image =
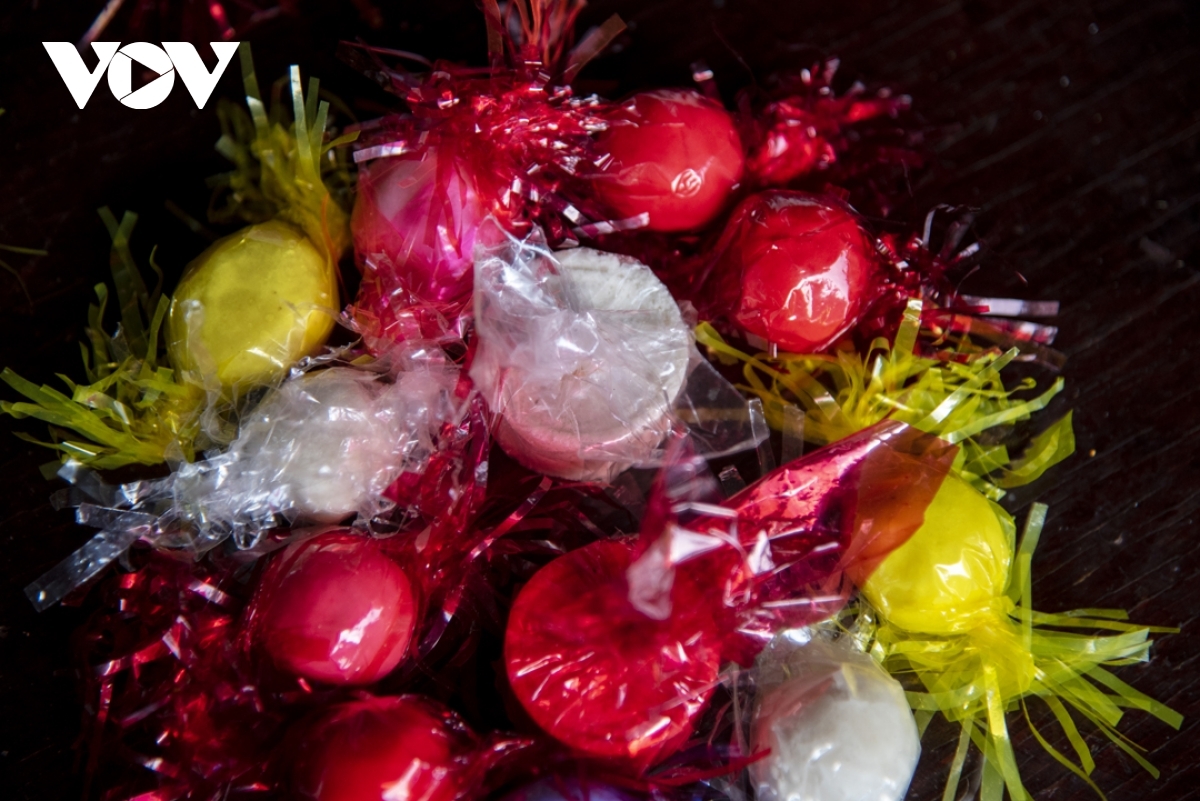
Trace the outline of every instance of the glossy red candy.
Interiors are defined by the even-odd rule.
[[[402,568],[386,555],[374,539],[346,531],[330,532],[290,546],[274,560],[261,579],[252,613],[252,630],[254,638],[279,667],[304,678],[347,685],[373,683],[392,671],[405,655],[417,620],[417,604],[412,585]]]
[[[605,173],[594,182],[599,198],[621,219],[648,213],[650,230],[668,232],[696,229],[712,221],[723,208],[743,173],[745,154],[730,115],[722,107],[691,90],[658,90],[635,95],[610,116],[608,129],[599,136],[596,149],[612,160],[605,164]]]
[[[416,696],[369,698],[339,705],[309,729],[297,752],[292,774],[297,797],[319,801],[450,801],[461,796],[467,783],[468,762],[474,744],[468,731],[453,715],[430,700]]]
[[[360,169],[357,194],[351,220],[351,228],[358,260],[368,277],[376,278],[385,292],[407,293],[422,301],[440,303],[462,302],[470,297],[473,278],[473,251],[476,231],[485,214],[475,179],[450,150],[430,147],[418,155],[375,159]]]
[[[735,210],[717,247],[718,258],[706,292],[719,304],[722,314],[747,332],[791,352],[816,352],[827,347],[852,328],[874,295],[877,271],[870,243],[852,210],[834,199],[787,191],[768,191],[749,197]]]
[[[518,699],[533,720],[553,737],[590,757],[614,758],[642,770],[670,754],[687,739],[715,684],[720,660],[713,620],[695,601],[696,589],[680,594],[687,581],[677,575],[674,612],[661,620],[653,619],[632,607],[626,573],[632,558],[632,547],[616,541],[599,541],[560,557],[540,570],[519,593],[511,609],[505,637],[505,659],[509,681]]]

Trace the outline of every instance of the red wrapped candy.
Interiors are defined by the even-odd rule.
[[[748,151],[746,167],[748,178],[756,187],[783,186],[818,171],[827,171],[841,163],[844,169],[834,171],[829,177],[838,183],[863,171],[886,172],[883,168],[894,164],[916,167],[923,161],[917,152],[895,144],[880,128],[892,127],[878,125],[882,118],[895,118],[911,106],[911,98],[883,89],[869,96],[864,86],[856,82],[840,97],[834,90],[833,82],[839,66],[838,59],[827,59],[784,79],[781,86],[767,98],[761,100],[745,89],[738,97],[743,135]],[[870,120],[877,124],[864,126]]]
[[[717,255],[703,291],[711,312],[736,324],[744,331],[792,352],[807,353],[823,350],[850,331],[875,295],[878,269],[871,242],[850,208],[831,198],[786,191],[768,191],[749,197],[735,210],[717,246]]]
[[[316,801],[452,801],[466,796],[473,787],[472,758],[477,748],[474,736],[454,714],[428,699],[412,695],[380,698],[371,697],[339,705],[305,730],[292,770],[295,796]]]
[[[505,661],[510,685],[523,707],[540,727],[585,756],[613,759],[640,771],[672,753],[686,740],[715,685],[720,665],[719,638],[713,617],[690,601],[702,592],[685,580],[678,581],[675,591],[677,613],[662,619],[649,618],[630,603],[626,572],[634,557],[631,545],[616,541],[600,541],[562,556],[541,569],[518,594],[511,609],[505,639]]]
[[[272,562],[260,581],[251,616],[251,641],[257,643],[279,667],[300,677],[331,683],[352,685],[373,683],[392,671],[407,653],[418,616],[418,600],[412,583],[399,564],[386,554],[376,540],[345,530],[330,532],[292,544]]]
[[[685,231],[701,227],[713,220],[729,200],[743,173],[744,152],[731,116],[720,105],[691,90],[658,90],[635,95],[609,116],[609,128],[600,134],[597,144],[605,170],[593,183],[597,196],[622,219],[648,215],[647,229],[662,232]]]

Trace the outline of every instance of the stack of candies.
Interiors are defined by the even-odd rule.
[[[831,90],[837,62],[824,62],[724,107],[703,69],[694,88],[647,89],[621,101],[575,95],[571,80],[623,30],[616,18],[574,42],[578,0],[526,0],[501,6],[486,0],[490,69],[399,60],[394,53],[348,44],[345,56],[398,96],[396,114],[332,135],[328,106],[293,67],[282,104],[265,104],[243,45],[247,108],[223,105],[218,146],[234,168],[217,179],[213,218],[246,224],[197,256],[170,297],[148,290],[128,246],[136,217],[107,212],[120,327],[104,332],[105,286],[88,320],[87,380],[63,392],[2,374],[27,401],[3,403],[5,413],[50,422],[64,488],[54,499],[99,533],[26,591],[39,610],[93,591],[103,602],[78,637],[90,712],[86,780],[106,798],[180,799],[274,797],[344,801],[731,799],[901,800],[917,765],[923,729],[937,713],[962,727],[944,798],[975,782],[984,801],[1027,800],[1008,727],[1022,716],[1051,756],[1090,785],[1093,759],[1076,723],[1089,723],[1153,772],[1115,727],[1129,707],[1178,726],[1181,718],[1107,669],[1148,659],[1151,632],[1113,609],[1049,615],[1031,607],[1031,562],[1047,509],[1035,503],[1022,527],[996,502],[1073,453],[1071,417],[1027,425],[1063,388],[1001,377],[1014,360],[1057,372],[1052,326],[1008,318],[1052,314],[1057,304],[965,297],[952,288],[980,251],[966,240],[970,215],[939,211],[909,236],[877,232],[856,209],[887,213],[897,176],[921,162],[900,95]],[[1027,708],[1046,704],[1075,752],[1062,754],[1034,727]],[[362,280],[344,307],[340,263],[352,257]]]

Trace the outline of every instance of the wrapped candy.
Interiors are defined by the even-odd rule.
[[[669,292],[647,267],[631,259],[581,248],[553,254],[533,239],[521,242],[505,236],[498,247],[480,251],[476,269],[476,322],[479,344],[470,374],[497,418],[496,439],[517,460],[546,474],[576,480],[609,481],[631,465],[648,465],[660,458],[662,441],[678,420],[687,419],[709,455],[741,449],[757,439],[747,407],[725,382],[694,359],[689,330]]]
[[[290,76],[293,121],[289,127],[278,107],[268,116],[258,88],[247,44],[240,49],[249,114],[228,104],[222,108],[223,135],[216,148],[234,162],[236,170],[216,178],[215,184],[225,205],[214,205],[209,215],[218,220],[240,219],[254,224],[212,246],[189,264],[172,301],[166,334],[175,368],[194,383],[212,384],[236,396],[249,388],[276,380],[302,357],[314,353],[330,335],[339,305],[337,294],[337,262],[349,241],[347,218],[325,184],[326,173],[336,173],[339,163],[325,155],[354,136],[325,142],[329,102],[316,102],[319,84],[312,78],[305,98],[298,67],[292,66]]]
[[[583,755],[617,761],[641,771],[672,753],[691,735],[697,719],[717,683],[720,661],[720,635],[710,610],[688,601],[702,596],[699,588],[682,577],[672,590],[679,613],[655,619],[630,604],[627,574],[635,554],[631,545],[617,541],[599,541],[562,556],[540,570],[518,594],[509,613],[504,652],[509,683],[527,713],[545,731]]]
[[[288,523],[335,523],[355,514],[368,520],[390,508],[384,492],[405,472],[420,473],[435,448],[434,439],[444,423],[460,420],[464,411],[452,396],[459,375],[456,366],[436,361],[411,363],[388,381],[378,373],[346,367],[334,367],[298,375],[267,395],[242,421],[238,436],[225,453],[195,464],[181,466],[173,478],[171,492],[179,509],[203,528],[220,527],[263,531],[282,520]]]
[[[799,630],[779,636],[758,658],[757,696],[752,727],[751,748],[767,755],[751,764],[750,771],[757,801],[903,801],[920,754],[919,732],[902,687],[868,656],[854,648],[846,637],[833,641]]]
[[[842,94],[835,92],[833,84],[841,63],[835,58],[828,58],[781,80],[769,94],[756,87],[740,92],[737,100],[739,129],[747,148],[746,170],[748,183],[756,187],[837,187],[837,192],[849,190],[856,204],[863,202],[887,215],[893,205],[895,189],[887,179],[897,173],[908,175],[926,161],[924,155],[915,148],[922,141],[921,131],[894,121],[911,106],[911,98],[883,88],[870,95],[859,81]]]
[[[735,209],[715,249],[715,260],[701,289],[716,316],[730,321],[752,336],[794,352],[822,351],[851,329],[878,290],[876,279],[878,271],[870,241],[853,210],[832,198],[776,190],[753,195]]]
[[[651,503],[637,549],[620,541],[602,540],[560,557],[535,574],[513,601],[505,636],[505,660],[510,685],[524,708],[541,728],[583,755],[613,760],[637,772],[657,763],[687,739],[716,684],[722,660],[749,661],[776,630],[825,618],[845,604],[849,588],[841,577],[849,564],[874,564],[920,525],[921,515],[956,450],[898,424],[887,424],[780,468],[719,505],[703,501],[710,494],[694,460],[674,462]]]
[[[336,706],[306,727],[292,755],[292,787],[294,797],[316,801],[452,801],[470,797],[476,777],[472,770],[471,759],[478,740],[457,716],[429,699],[410,695],[391,697],[368,697]]]
[[[273,560],[259,583],[247,626],[251,643],[259,644],[279,667],[299,677],[337,684],[371,684],[391,672],[406,654],[419,616],[419,601],[412,581],[376,540],[348,531],[332,531],[293,544]]]
[[[281,375],[303,357],[312,354],[324,343],[333,329],[337,303],[337,277],[331,261],[303,233],[285,222],[274,221],[251,226],[215,243],[189,265],[174,294],[167,322],[168,346],[174,366],[199,384],[212,377],[222,387],[254,386]]]
[[[337,522],[357,514],[365,525],[401,505],[403,514],[422,504],[402,487],[419,482],[432,460],[439,463],[433,483],[446,490],[456,482],[439,471],[451,471],[460,455],[449,446],[469,415],[469,401],[458,397],[458,368],[419,348],[406,357],[394,353],[399,368],[390,382],[370,370],[336,367],[297,375],[266,396],[244,420],[237,438],[227,451],[190,464],[182,464],[168,477],[111,488],[70,464],[62,475],[86,488],[92,497],[80,505],[79,520],[105,528],[95,539],[29,586],[28,592],[41,609],[54,603],[97,573],[139,538],[163,549],[203,553],[229,538],[243,550],[256,547],[268,531],[281,525]],[[468,490],[461,500],[467,502],[474,494]]]
[[[1153,774],[1156,770],[1115,730],[1124,708],[1141,709],[1178,728],[1182,716],[1121,681],[1104,667],[1148,660],[1150,632],[1167,630],[1125,623],[1126,615],[1118,610],[1091,610],[1049,615],[1032,610],[1030,585],[1031,561],[1045,515],[1045,507],[1035,503],[1019,547],[1015,543],[1015,527],[1009,515],[959,478],[948,477],[929,508],[922,526],[906,543],[882,560],[875,569],[850,573],[879,617],[871,652],[891,671],[913,672],[926,690],[909,694],[915,709],[940,712],[963,726],[946,793],[953,796],[969,745],[974,742],[985,755],[982,799],[999,800],[1005,789],[1014,800],[1032,798],[1021,782],[1004,713],[1020,707],[1036,739],[1053,757],[1099,792],[1088,776],[1094,763],[1067,707],[1094,723],[1112,741]],[[1051,708],[1076,753],[1074,763],[1043,738],[1028,716],[1025,699],[1039,697]],[[1091,635],[1067,632],[1063,629],[1110,629],[1119,634]]]
[[[607,115],[608,127],[599,135],[596,145],[602,170],[593,178],[592,185],[599,199],[613,209],[618,218],[645,217],[647,230],[663,232],[686,231],[702,227],[712,221],[728,203],[743,174],[744,153],[732,118],[719,104],[691,90],[658,90],[636,94]]]
[[[505,6],[485,5],[492,68],[488,76],[441,62],[424,77],[372,63],[371,72],[386,76],[391,89],[403,99],[410,113],[390,116],[369,125],[355,160],[362,165],[351,227],[364,282],[354,308],[355,321],[370,339],[405,339],[414,320],[428,338],[435,323],[451,330],[471,305],[473,249],[485,218],[494,217],[505,229],[522,235],[538,224],[553,242],[576,241],[575,230],[588,223],[586,213],[567,199],[568,195],[588,206],[586,194],[576,189],[594,158],[592,136],[607,125],[599,98],[575,98],[569,80],[624,27],[615,16],[573,48],[573,23],[584,4],[575,0],[522,0]]]
[[[111,262],[121,327],[111,336],[102,331],[108,289],[98,286],[99,305],[90,308],[88,332],[92,353],[84,358],[88,384],[69,383],[71,397],[47,387],[36,387],[7,370],[3,379],[33,402],[3,405],[15,417],[33,416],[83,437],[52,444],[64,457],[98,469],[194,459],[197,450],[228,443],[232,433],[221,421],[235,401],[251,389],[278,382],[301,357],[314,353],[331,333],[338,306],[336,261],[347,240],[345,217],[323,181],[335,159],[326,156],[339,141],[324,143],[328,103],[316,103],[317,83],[311,81],[307,98],[301,90],[299,72],[293,67],[291,87],[295,122],[286,126],[278,107],[267,118],[246,46],[241,52],[249,113],[228,105],[221,108],[225,132],[217,147],[237,168],[215,181],[228,202],[211,210],[214,220],[242,219],[255,224],[216,243],[190,264],[173,298],[147,289],[129,249],[129,238],[137,217],[127,213],[119,223],[106,208],[100,213],[113,241]]]

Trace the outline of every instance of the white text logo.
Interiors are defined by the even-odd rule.
[[[94,70],[89,70],[75,45],[68,42],[42,42],[79,109],[83,109],[107,70],[109,87],[116,99],[129,108],[148,109],[159,105],[171,93],[177,72],[198,108],[203,108],[238,48],[240,42],[211,42],[211,47],[217,58],[217,66],[210,72],[205,66],[193,44],[185,42],[163,42],[162,47],[146,42],[133,42],[123,46],[118,42],[93,42],[91,46],[99,61]],[[136,90],[132,88],[133,65],[134,61],[159,76]]]

